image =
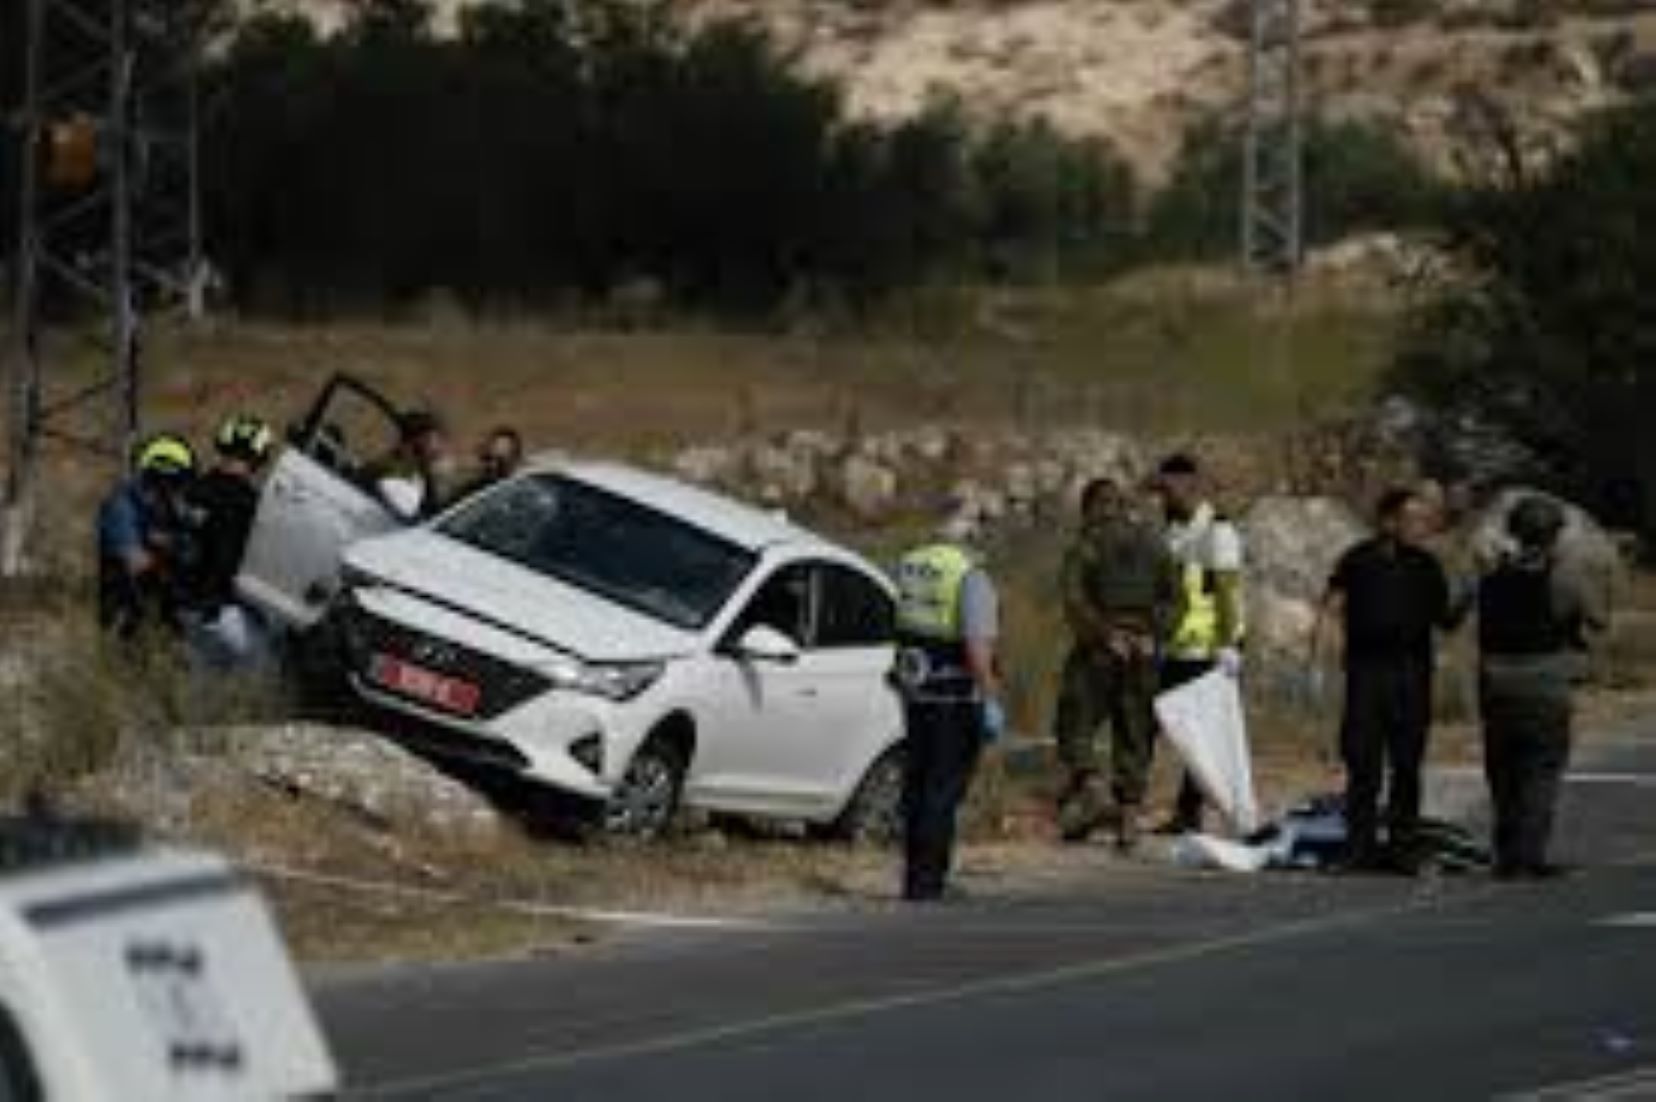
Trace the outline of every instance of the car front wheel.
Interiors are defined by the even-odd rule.
[[[682,754],[668,742],[656,738],[644,744],[634,755],[621,780],[614,790],[604,810],[605,831],[611,835],[653,840],[668,832],[678,811],[686,767]]]
[[[836,839],[858,845],[891,845],[901,839],[904,828],[903,804],[904,792],[905,756],[902,748],[898,747],[889,750],[871,765],[846,808],[832,826],[831,835]]]

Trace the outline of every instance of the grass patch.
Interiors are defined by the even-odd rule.
[[[451,319],[423,325],[341,324],[312,327],[227,322],[194,329],[158,324],[146,335],[146,423],[204,440],[221,416],[242,409],[282,422],[299,417],[328,373],[352,371],[401,399],[445,410],[463,444],[499,422],[516,423],[533,445],[640,458],[683,445],[802,428],[885,430],[932,422],[974,431],[1035,433],[1078,424],[1186,438],[1225,433],[1276,433],[1366,397],[1391,356],[1393,305],[1333,289],[1308,288],[1290,320],[1233,282],[1201,271],[1162,271],[1100,288],[1032,291],[964,290],[915,293],[856,330],[804,326],[792,331],[730,331],[689,324],[643,332],[592,331],[540,322],[474,323]],[[38,549],[42,567],[53,573],[86,569],[93,511],[115,470],[110,461],[52,447],[45,455]],[[54,394],[91,382],[100,367],[80,345],[62,339],[53,344]]]
[[[524,914],[470,903],[425,901],[400,895],[345,891],[335,888],[267,878],[263,887],[290,950],[300,960],[317,964],[342,963],[363,964],[429,960],[454,961],[557,952],[591,940],[595,935],[588,925],[557,918]]]

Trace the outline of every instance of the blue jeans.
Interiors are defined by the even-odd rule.
[[[271,636],[261,616],[244,606],[232,603],[224,606],[215,614],[190,615],[186,620],[185,633],[190,665],[193,670],[215,672],[246,672],[263,670],[270,666],[274,657]]]

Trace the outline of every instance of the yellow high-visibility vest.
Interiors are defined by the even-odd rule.
[[[1210,505],[1203,504],[1188,523],[1170,533],[1170,551],[1178,562],[1179,584],[1177,615],[1166,642],[1166,654],[1175,659],[1210,659],[1222,648],[1237,641],[1220,638],[1220,614],[1217,574],[1241,569],[1241,547],[1235,543],[1235,533]],[[1220,525],[1225,526],[1225,536],[1234,542],[1221,549]]]
[[[898,628],[905,634],[932,641],[950,643],[964,641],[960,599],[966,582],[976,565],[970,554],[958,547],[946,544],[937,544],[912,551],[901,559],[896,570],[896,583],[898,591]]]
[[[1212,573],[1200,562],[1186,562],[1180,568],[1180,598],[1178,604],[1179,618],[1173,629],[1167,648],[1170,655],[1176,658],[1204,658],[1212,656],[1220,647],[1218,605],[1212,585]]]

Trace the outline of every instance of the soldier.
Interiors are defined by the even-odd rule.
[[[1556,546],[1566,518],[1560,506],[1550,499],[1533,495],[1516,504],[1506,525],[1514,546],[1481,582],[1478,595],[1482,709],[1487,778],[1494,811],[1495,876],[1504,880],[1556,877],[1562,870],[1546,858],[1560,783],[1570,755],[1573,685],[1585,675],[1586,632],[1604,630],[1608,619],[1595,591],[1559,558]]]
[[[1119,485],[1102,479],[1088,485],[1082,499],[1082,531],[1066,555],[1062,577],[1064,610],[1074,640],[1063,670],[1054,731],[1068,779],[1058,812],[1063,839],[1079,843],[1113,818],[1118,849],[1129,850],[1136,843],[1140,811],[1146,792],[1155,726],[1153,706],[1158,687],[1156,645],[1172,578],[1171,559],[1156,531],[1135,514]],[[1098,728],[1107,721],[1110,725],[1109,790],[1105,792]]]

